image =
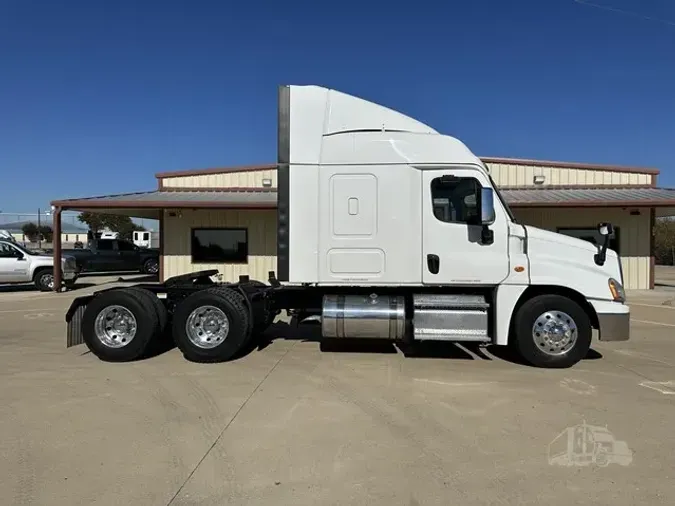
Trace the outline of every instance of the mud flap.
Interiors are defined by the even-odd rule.
[[[67,329],[67,348],[68,348],[85,343],[84,342],[82,331],[82,321],[84,313],[88,303],[93,298],[90,296],[76,298],[71,305],[66,315]]]

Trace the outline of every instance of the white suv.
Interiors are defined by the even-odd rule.
[[[12,241],[0,239],[0,284],[13,283],[28,283],[33,282],[40,291],[50,291],[54,289],[54,265],[53,256],[32,252]],[[66,286],[72,286],[77,278],[77,268],[74,257],[63,257],[61,262],[62,278]]]

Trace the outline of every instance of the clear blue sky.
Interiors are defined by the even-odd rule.
[[[321,84],[388,105],[462,139],[479,155],[536,158],[658,167],[662,170],[660,184],[675,186],[675,2],[668,0],[596,0],[605,9],[573,0],[447,0],[403,2],[370,0],[330,2],[256,1],[63,1],[0,0],[0,208],[6,212],[29,211],[54,199],[154,189],[154,172],[275,161],[276,148],[276,87],[280,84]]]

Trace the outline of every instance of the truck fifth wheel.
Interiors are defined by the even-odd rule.
[[[629,339],[629,309],[625,304],[620,257],[608,248],[612,224],[597,225],[605,243],[597,248],[592,243],[517,223],[482,161],[460,141],[393,110],[359,98],[317,86],[283,86],[279,88],[278,123],[278,209],[277,268],[265,283],[242,277],[237,283],[213,283],[214,269],[171,278],[161,284],[109,289],[75,300],[67,313],[69,346],[84,342],[101,360],[124,361],[142,357],[155,342],[170,334],[187,359],[201,362],[228,361],[270,325],[276,315],[285,310],[301,318],[319,319],[324,337],[385,339],[395,341],[465,341],[513,347],[527,362],[540,367],[570,367],[584,357],[590,347],[593,328],[603,342]]]

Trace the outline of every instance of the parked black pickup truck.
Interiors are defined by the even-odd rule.
[[[80,273],[93,272],[135,271],[153,275],[159,273],[159,250],[140,248],[132,243],[127,241],[116,239],[94,239],[89,241],[88,247],[83,249],[71,249],[63,250],[63,254],[74,257]]]

